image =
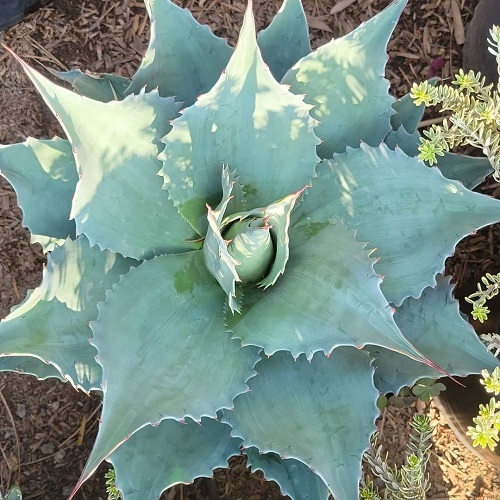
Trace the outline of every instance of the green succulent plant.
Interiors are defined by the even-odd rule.
[[[416,158],[419,138],[415,129],[423,111],[408,96],[395,100],[384,77],[387,43],[407,0],[397,0],[354,31],[311,52],[305,15],[300,0],[286,0],[271,25],[256,36],[250,1],[235,50],[169,0],[145,0],[152,27],[150,43],[142,63],[132,79],[74,71],[54,74],[73,85],[73,91],[56,84],[19,59],[24,69],[65,130],[67,139],[35,140],[0,147],[0,171],[15,187],[26,226],[48,254],[42,282],[0,325],[0,369],[60,378],[81,390],[103,392],[103,408],[97,440],[74,493],[105,459],[111,462],[116,470],[116,486],[124,499],[155,499],[171,485],[209,475],[243,450],[252,468],[261,470],[292,498],[357,498],[362,458],[373,432],[379,394],[394,393],[422,378],[475,373],[498,365],[460,314],[448,279],[439,274],[458,241],[476,229],[500,220],[500,202],[469,190],[491,170],[487,161],[447,153],[433,169]]]

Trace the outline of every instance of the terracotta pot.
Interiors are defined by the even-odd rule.
[[[447,422],[459,440],[469,449],[484,460],[494,465],[500,469],[500,444],[493,453],[489,448],[473,447],[471,438],[465,434],[468,426],[474,426],[472,419],[477,416],[479,405],[487,403],[492,395],[486,392],[484,388],[480,383],[480,376],[472,375],[465,378],[458,378],[466,387],[461,386],[449,379],[439,380],[445,384],[447,389],[434,400],[438,408],[445,416]],[[500,294],[487,302],[490,312],[488,320],[482,324],[477,321],[470,321],[478,334],[491,333],[500,333]],[[471,281],[455,292],[455,296],[460,302],[460,310],[470,318],[471,305],[463,299],[477,290],[477,281]]]
[[[463,64],[464,70],[469,70],[480,71],[482,75],[486,77],[487,83],[496,83],[498,80],[498,75],[496,59],[488,50],[489,45],[486,38],[490,38],[489,31],[494,24],[500,25],[500,0],[481,0],[477,6],[473,17],[466,29],[466,39],[463,48]]]
[[[37,9],[43,4],[48,3],[48,0],[0,0],[0,30],[4,30],[18,23],[24,19],[25,15]]]

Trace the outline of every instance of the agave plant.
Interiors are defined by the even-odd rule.
[[[214,468],[226,466],[230,456],[245,453],[251,466],[279,483],[283,493],[295,498],[357,498],[362,458],[375,427],[377,397],[426,377],[437,378],[443,372],[465,376],[497,365],[460,314],[448,279],[439,274],[458,241],[476,229],[500,220],[500,202],[470,190],[492,170],[487,161],[448,154],[432,169],[417,158],[418,134],[415,129],[423,111],[408,96],[396,101],[384,76],[387,43],[407,0],[398,0],[354,31],[311,52],[305,15],[299,0],[286,0],[270,26],[256,36],[250,1],[237,45],[234,50],[169,0],[145,0],[151,23],[151,40],[141,65],[131,80],[109,74],[53,73],[73,85],[73,90],[58,85],[18,59],[65,131],[67,139],[32,140],[0,148],[0,169],[16,190],[27,228],[48,254],[42,282],[0,325],[1,369],[22,371],[41,378],[59,377],[83,391],[102,391],[103,411],[95,445],[73,494],[105,459],[115,466],[117,487],[125,499],[154,499],[173,484],[211,475]]]

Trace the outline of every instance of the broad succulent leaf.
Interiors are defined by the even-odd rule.
[[[261,453],[278,453],[282,458],[299,460],[307,465],[321,477],[335,497],[347,500],[358,499],[358,485],[361,473],[361,457],[375,428],[374,421],[378,413],[375,404],[378,394],[372,383],[373,369],[366,353],[352,348],[342,347],[333,351],[329,358],[318,352],[309,363],[304,355],[295,360],[289,353],[281,352],[259,362],[256,368],[259,374],[248,381],[251,391],[235,398],[235,411],[224,411],[224,418],[234,429],[232,435],[242,437],[245,447],[255,446]]]
[[[218,282],[226,294],[229,306],[232,311],[239,311],[239,306],[236,297],[236,282],[240,280],[237,270],[238,262],[228,251],[227,242],[223,237],[221,233],[222,227],[222,223],[226,209],[232,198],[232,190],[235,182],[227,168],[223,168],[222,175],[222,186],[223,194],[221,202],[214,211],[207,205],[207,219],[209,224],[203,247],[203,252],[208,270],[209,270]]]
[[[6,494],[3,498],[0,492],[0,500],[22,500],[22,493],[20,488],[16,485],[11,488]]]
[[[406,338],[419,350],[452,375],[463,376],[470,374],[480,374],[483,369],[493,370],[500,362],[490,353],[479,339],[473,328],[460,314],[458,301],[452,297],[453,286],[450,285],[450,278],[438,275],[436,288],[427,287],[419,299],[407,298],[395,313],[394,319]],[[425,377],[437,378],[441,376],[434,368],[406,359],[400,355],[378,347],[367,346],[367,348],[375,359],[375,384],[382,393],[392,392],[397,393],[401,387],[413,385],[418,379]]]
[[[328,354],[336,347],[344,345],[361,346],[373,342],[421,360],[421,356],[403,336],[392,319],[392,311],[380,290],[381,279],[373,270],[374,260],[369,258],[369,252],[364,249],[365,245],[356,241],[353,232],[346,230],[339,221],[316,224],[312,223],[290,230],[290,239],[293,243],[293,249],[284,275],[271,287],[265,290],[250,288],[244,290],[244,299],[240,315],[226,315],[227,326],[244,345],[254,345],[262,347],[268,356],[282,350],[288,350],[295,358],[304,352],[310,360],[318,350]]]
[[[2,356],[0,359],[0,371],[9,371],[21,374],[26,374],[35,376],[40,380],[44,380],[50,378],[56,378],[64,382],[68,382],[53,365],[46,363],[35,357],[29,356]]]
[[[449,179],[454,179],[462,182],[465,187],[469,189],[473,189],[483,182],[487,176],[493,172],[493,168],[487,158],[483,157],[474,157],[451,153],[445,153],[445,156],[437,156],[437,166],[443,175]]]
[[[115,100],[123,100],[125,91],[130,83],[130,79],[116,75],[107,73],[99,74],[88,72],[83,72],[79,69],[74,69],[66,72],[50,70],[52,74],[64,81],[70,83],[73,89],[79,94],[94,100],[100,101],[105,103]]]
[[[411,98],[410,94],[407,94],[394,102],[392,106],[395,112],[390,118],[391,127],[393,131],[397,131],[402,125],[408,134],[411,134],[417,131],[417,127],[423,116],[425,109],[425,104],[415,105],[415,101]]]
[[[77,234],[84,233],[92,244],[138,259],[150,258],[155,254],[184,251],[194,248],[193,244],[186,241],[193,238],[193,232],[177,212],[165,193],[161,189],[161,180],[155,176],[161,164],[157,159],[159,139],[171,129],[168,120],[177,115],[178,106],[173,100],[159,97],[158,92],[130,96],[123,100],[103,103],[76,94],[53,83],[18,58],[24,69],[64,128],[73,148],[80,179],[78,183],[73,201],[71,216],[76,222]],[[97,125],[94,119],[97,115],[100,119]]]
[[[32,243],[41,243],[44,252],[51,251],[56,243],[61,245],[67,237],[75,238],[75,223],[70,219],[71,203],[78,177],[75,163],[72,153],[71,146],[68,141],[58,138],[50,140],[38,140],[30,138],[23,143],[4,146],[0,146],[0,172],[12,185],[15,189],[19,205],[23,212],[23,224],[30,230]]]
[[[157,500],[163,491],[178,483],[190,483],[199,477],[211,477],[215,468],[225,468],[230,457],[240,454],[239,447],[242,439],[230,437],[231,428],[227,425],[210,418],[203,417],[199,423],[189,419],[184,423],[169,419],[163,420],[157,427],[147,426],[141,429],[134,434],[114,452],[108,457],[116,472],[116,486],[120,491],[124,500]]]
[[[381,12],[344,37],[333,40],[302,59],[283,77],[282,82],[291,85],[290,91],[297,94],[305,94],[305,102],[314,106],[310,114],[320,122],[315,130],[316,134],[323,142],[318,148],[318,155],[322,158],[331,158],[333,153],[345,152],[346,146],[357,147],[363,141],[373,146],[378,145],[391,130],[390,116],[395,113],[391,106],[395,99],[388,94],[389,83],[384,77],[385,67],[387,59],[386,50],[389,39],[407,0],[396,0]]]
[[[140,93],[145,88],[147,92],[157,88],[162,97],[172,97],[190,107],[199,95],[209,91],[220,76],[230,57],[232,52],[226,41],[215,36],[208,26],[199,25],[188,10],[182,9],[169,0],[145,0],[146,7],[151,23],[151,32],[149,45],[140,67],[133,77],[127,93]]]
[[[402,124],[397,130],[393,130],[385,137],[384,142],[391,150],[395,150],[398,146],[407,156],[414,157],[418,156],[418,147],[420,143],[420,135],[418,132],[408,133],[404,126]]]
[[[279,455],[275,453],[269,453],[261,454],[254,446],[244,450],[248,457],[247,464],[253,471],[257,470],[261,470],[267,480],[275,481],[279,486],[282,494],[288,496],[293,500],[328,500],[329,496],[328,488],[322,479],[301,461],[293,459],[281,459]]]
[[[363,144],[359,149],[351,149],[318,167],[318,178],[312,181],[314,196],[307,196],[295,212],[294,224],[301,225],[315,222],[324,223],[334,214],[344,219],[347,228],[356,229],[357,240],[369,242],[369,247],[377,249],[376,255],[381,257],[374,270],[385,276],[381,288],[388,301],[399,306],[407,296],[418,297],[425,287],[434,285],[436,274],[444,268],[445,259],[452,254],[458,241],[476,229],[500,220],[500,201],[469,191],[461,183],[444,178],[437,168],[428,168],[420,161],[408,157],[399,150],[392,151],[382,144],[376,149]]]
[[[284,0],[282,6],[274,18],[269,26],[258,34],[257,41],[264,60],[267,64],[276,81],[280,81],[285,74],[297,61],[311,52],[308,25],[304,10],[300,0]]]
[[[155,424],[167,418],[180,419],[187,417],[198,420],[203,416],[214,416],[219,409],[232,407],[233,397],[247,390],[246,380],[253,375],[253,368],[258,359],[258,351],[255,347],[242,348],[239,342],[232,340],[225,331],[222,314],[224,294],[204,266],[202,251],[196,251],[183,254],[162,256],[145,262],[125,275],[108,295],[105,303],[99,305],[99,318],[90,324],[95,336],[92,341],[98,351],[97,361],[103,366],[103,383],[104,401],[99,434],[79,484],[85,480],[103,460],[133,433],[149,424]]]
[[[160,157],[164,162],[160,173],[165,179],[165,186],[179,211],[199,234],[205,234],[207,226],[206,204],[215,207],[221,199],[220,172],[223,164],[231,170],[237,169],[240,184],[244,186],[245,198],[243,209],[248,210],[265,206],[303,188],[314,175],[317,161],[315,150],[318,140],[313,131],[316,121],[309,117],[310,106],[303,103],[302,97],[291,94],[286,87],[276,82],[263,62],[256,41],[253,15],[249,7],[246,13],[238,44],[225,71],[213,88],[173,122],[173,129],[163,140],[166,148]]]
[[[121,275],[127,273],[134,261],[108,251],[101,251],[96,247],[91,248],[85,237],[81,236],[75,241],[68,239],[62,247],[56,247],[48,257],[47,266],[44,271],[41,285],[30,293],[27,298],[4,319],[0,323],[0,349],[2,355],[21,356],[32,356],[52,365],[76,387],[87,391],[100,389],[101,377],[101,369],[95,360],[96,351],[87,340],[93,335],[88,322],[97,318],[97,302],[104,299],[105,293]]]

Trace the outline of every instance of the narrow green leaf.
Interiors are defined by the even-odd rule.
[[[237,47],[224,73],[212,89],[173,122],[173,129],[163,140],[166,146],[160,157],[164,162],[161,174],[165,179],[165,186],[180,212],[199,234],[204,235],[207,227],[205,204],[215,207],[221,198],[220,175],[222,165],[237,171],[240,184],[244,186],[246,195],[243,209],[248,210],[258,207],[263,207],[305,186],[314,175],[317,161],[315,150],[318,140],[313,131],[316,122],[309,116],[310,106],[303,103],[302,97],[291,94],[286,87],[276,82],[263,62],[256,42],[253,16],[249,5]]]
[[[323,480],[301,461],[293,459],[281,459],[276,453],[269,453],[261,454],[256,447],[250,447],[244,451],[248,455],[247,464],[253,471],[257,470],[261,470],[268,481],[275,481],[279,486],[282,494],[288,496],[293,500],[328,500],[329,494],[328,489]]]
[[[234,398],[235,411],[224,411],[224,418],[234,429],[232,434],[243,438],[245,447],[256,446],[262,453],[276,453],[285,459],[296,459],[307,465],[321,477],[336,498],[357,500],[362,454],[367,449],[371,434],[375,431],[374,421],[378,414],[375,402],[379,393],[372,384],[373,371],[367,354],[353,348],[343,347],[334,351],[330,358],[317,353],[309,364],[304,355],[295,360],[289,353],[281,352],[259,362],[256,368],[259,373],[248,382],[251,391]]]
[[[105,299],[105,293],[121,275],[127,273],[134,261],[108,251],[101,251],[96,247],[91,248],[85,237],[81,236],[76,240],[67,240],[63,246],[55,248],[48,258],[41,285],[36,289],[0,323],[0,344],[2,354],[13,356],[32,356],[57,368],[61,374],[75,386],[87,392],[100,389],[101,377],[101,369],[95,360],[96,350],[87,340],[93,335],[88,322],[98,317],[97,302]]]
[[[26,374],[35,376],[40,380],[44,380],[50,378],[57,378],[63,382],[67,381],[53,365],[46,363],[35,357],[29,356],[2,356],[0,359],[0,371],[6,371],[15,372],[21,374]]]
[[[308,23],[303,8],[301,0],[284,0],[280,9],[269,26],[258,34],[257,41],[263,58],[270,70],[276,80],[280,81],[285,74],[297,61],[311,52],[309,37]]]
[[[389,83],[384,77],[385,67],[387,60],[386,49],[389,39],[407,0],[396,0],[380,13],[350,33],[341,38],[333,40],[302,59],[283,77],[282,82],[291,85],[290,90],[296,94],[305,94],[305,102],[314,106],[310,115],[320,122],[314,133],[324,142],[318,147],[318,155],[322,158],[331,158],[333,153],[344,152],[347,146],[358,147],[361,140],[373,146],[378,145],[391,130],[390,118],[394,111],[391,107],[395,99],[388,94]]]
[[[194,248],[194,244],[186,242],[195,236],[161,188],[161,181],[156,175],[162,164],[157,159],[159,138],[170,131],[168,120],[177,115],[178,106],[173,100],[159,97],[157,92],[130,96],[123,100],[103,103],[76,94],[55,84],[17,58],[30,78],[65,130],[73,149],[80,179],[77,186],[70,217],[75,218],[77,234],[85,233],[91,243],[124,255],[140,259],[149,258],[156,254],[186,251]]]
[[[105,103],[115,100],[122,100],[124,97],[124,93],[130,83],[130,79],[116,75],[104,73],[100,74],[94,73],[87,71],[84,73],[79,69],[62,72],[48,69],[50,72],[62,80],[70,83],[75,91],[79,94],[94,100],[100,101]]]
[[[215,468],[228,468],[228,458],[240,454],[239,447],[242,439],[230,437],[231,428],[227,425],[210,418],[202,417],[200,424],[188,418],[184,424],[167,418],[156,427],[147,426],[139,430],[110,455],[109,459],[116,472],[116,486],[120,491],[124,500],[157,500],[163,491],[178,483],[190,483],[199,477],[211,477]]]
[[[16,192],[19,205],[23,212],[23,224],[31,231],[31,243],[41,243],[44,252],[51,251],[56,243],[61,245],[67,237],[75,238],[75,223],[70,218],[71,205],[78,177],[75,163],[70,143],[57,137],[51,140],[38,140],[29,138],[23,143],[4,146],[0,146],[0,172],[13,186]]]
[[[313,180],[309,194],[292,215],[292,224],[326,223],[334,214],[344,220],[347,228],[356,229],[357,240],[368,242],[369,247],[377,249],[375,256],[381,256],[374,269],[385,277],[381,287],[382,291],[389,302],[399,305],[408,296],[418,297],[424,288],[435,283],[434,276],[444,268],[445,259],[452,254],[458,241],[479,228],[500,220],[500,201],[468,190],[461,183],[444,178],[437,168],[428,168],[420,161],[408,157],[399,150],[391,151],[383,144],[375,149],[363,144],[359,149],[348,149],[345,154],[335,156],[332,161],[322,163],[318,168],[318,178]]]
[[[407,339],[426,355],[452,375],[463,376],[478,374],[485,368],[492,370],[500,363],[486,348],[479,339],[473,328],[460,314],[458,301],[452,297],[453,286],[450,285],[450,278],[438,274],[436,288],[426,288],[419,299],[407,298],[398,309],[394,317],[397,324]],[[426,377],[437,378],[442,375],[431,367],[416,362],[384,349],[368,346],[367,349],[374,358],[376,387],[383,393],[392,392],[397,393],[401,387],[413,385],[419,378]]]
[[[91,455],[75,491],[104,459],[135,432],[149,424],[156,424],[165,419],[182,419],[186,416],[198,421],[202,416],[214,416],[219,409],[232,407],[234,397],[247,389],[246,380],[254,373],[253,368],[259,357],[256,348],[242,348],[239,342],[231,340],[225,331],[222,312],[224,293],[206,269],[201,250],[183,254],[162,256],[145,262],[125,276],[107,296],[106,302],[99,304],[99,319],[91,324],[94,335],[92,342],[98,350],[97,361],[103,366],[103,384],[104,398],[100,429]]]
[[[187,10],[182,9],[169,0],[145,0],[146,8],[151,21],[151,32],[149,45],[140,67],[126,93],[140,93],[145,87],[148,92],[157,88],[162,97],[173,97],[190,107],[199,95],[208,91],[216,82],[230,58],[232,51],[226,41],[213,35],[209,27],[200,25]]]
[[[240,314],[230,315],[226,318],[227,326],[243,344],[263,347],[266,354],[271,355],[280,350],[286,350],[296,357],[304,352],[309,360],[317,350],[329,353],[335,348],[342,345],[361,346],[371,342],[422,360],[421,356],[402,335],[393,320],[391,308],[380,290],[381,279],[373,270],[374,260],[369,258],[363,244],[356,241],[353,232],[345,229],[338,220],[334,223],[312,224],[290,230],[291,253],[285,274],[271,287],[265,290],[250,288],[244,289],[244,299]]]

